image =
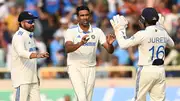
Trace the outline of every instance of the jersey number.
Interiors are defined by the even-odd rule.
[[[154,46],[148,50],[152,52],[151,60],[153,60],[155,55],[154,52],[156,51],[156,58],[159,59],[163,59],[163,58],[165,54],[165,50],[164,46],[162,46],[162,45],[158,47],[157,50],[155,50],[155,47]],[[162,54],[162,58],[159,57],[159,54]]]

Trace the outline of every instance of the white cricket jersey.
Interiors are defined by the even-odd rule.
[[[36,59],[30,59],[30,57],[31,53],[35,53],[36,51],[36,47],[35,42],[32,36],[34,34],[21,28],[19,28],[19,29],[14,35],[12,41],[12,55],[11,57],[12,61],[11,70],[11,77],[13,84],[14,87],[17,87],[21,85],[21,84],[34,83],[38,82],[37,77],[37,63]]]
[[[127,39],[125,37],[125,31],[119,31],[119,33],[116,33],[116,38],[120,47],[123,48],[127,48],[133,46],[138,45],[139,57],[138,65],[142,66],[147,65],[152,65],[152,62],[156,59],[163,59],[164,61],[165,55],[165,48],[167,44],[172,47],[174,46],[174,42],[173,41],[168,34],[162,27],[155,25],[151,26],[149,26],[144,30],[139,31],[132,36],[131,38]]]
[[[101,29],[98,29],[100,28],[90,26],[89,30],[87,31],[89,32],[83,32],[83,30],[79,27],[81,26],[77,25],[71,28],[67,29],[65,36],[65,42],[70,41],[71,41],[75,44],[76,44],[81,41],[82,37],[86,35],[89,35],[89,39],[90,38],[87,43],[82,46],[75,51],[73,52],[68,53],[68,57],[67,60],[68,65],[77,64],[82,64],[90,66],[95,66],[96,64],[96,52],[98,43],[99,41],[101,45],[105,43],[106,41],[106,37]]]

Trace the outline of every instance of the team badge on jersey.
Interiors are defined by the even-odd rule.
[[[91,35],[91,38],[94,39],[95,39],[95,35]]]

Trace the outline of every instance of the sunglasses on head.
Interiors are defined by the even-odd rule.
[[[29,24],[33,24],[34,22],[34,20],[24,20]]]

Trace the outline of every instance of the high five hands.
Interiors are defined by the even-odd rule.
[[[114,34],[107,34],[106,39],[106,40],[108,44],[112,44],[115,40],[116,38]]]
[[[122,30],[126,28],[127,28],[128,23],[127,19],[123,16],[122,15],[120,16],[119,14],[112,17],[114,18],[110,20],[110,22],[115,32],[115,33],[120,30]]]

